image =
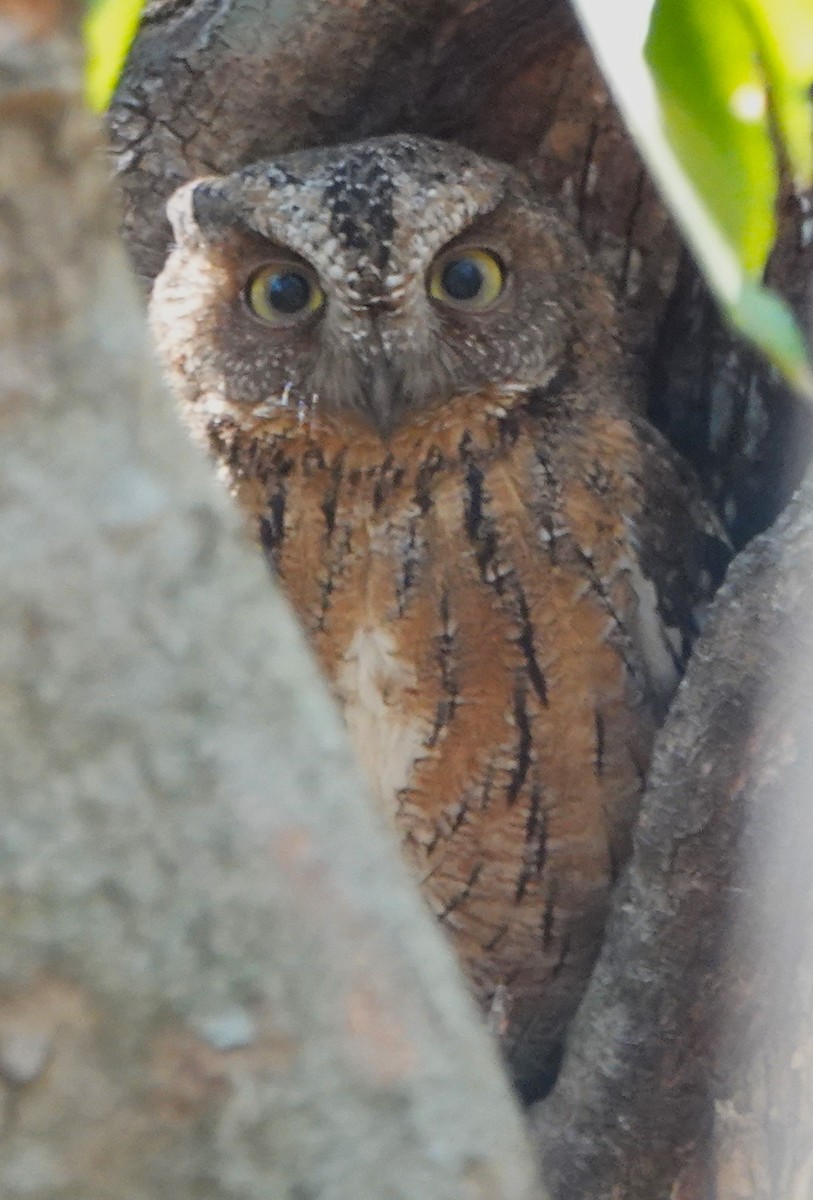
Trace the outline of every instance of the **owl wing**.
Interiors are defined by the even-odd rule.
[[[641,418],[630,419],[639,453],[638,469],[632,473],[637,502],[632,505],[625,519],[630,554],[626,569],[638,603],[630,625],[654,695],[665,710],[684,671],[693,642],[701,630],[707,606],[721,583],[732,554],[731,544],[718,518],[704,498],[693,471],[654,428]]]

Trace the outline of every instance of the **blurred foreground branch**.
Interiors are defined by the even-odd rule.
[[[76,42],[57,3],[0,5],[0,227],[4,281],[0,311],[3,489],[0,565],[4,588],[0,848],[0,1192],[4,1200],[105,1196],[105,1200],[400,1197],[418,1200],[522,1200],[538,1197],[520,1119],[441,937],[423,911],[391,843],[360,790],[336,716],[287,610],[239,535],[153,377],[141,313],[117,240],[96,133],[81,106]]]

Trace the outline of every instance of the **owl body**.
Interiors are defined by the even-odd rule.
[[[613,305],[573,231],[538,200],[522,175],[463,150],[423,139],[393,138],[302,154],[183,188],[171,206],[178,243],[155,290],[152,315],[158,341],[193,428],[211,447],[302,621],[336,695],[374,795],[393,821],[431,909],[450,935],[475,993],[497,1032],[519,1089],[531,1096],[578,1002],[600,945],[612,884],[625,857],[654,735],[687,656],[695,609],[712,587],[710,565],[721,558],[717,528],[687,471],[637,413],[617,343]],[[479,273],[491,289],[484,304],[468,303]]]

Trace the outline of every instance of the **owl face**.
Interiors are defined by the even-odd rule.
[[[572,342],[607,324],[602,288],[590,274],[583,246],[567,224],[537,199],[529,181],[510,168],[450,144],[401,136],[305,152],[182,186],[168,204],[177,243],[153,292],[152,314],[159,345],[185,396],[204,418],[249,407],[255,415],[293,407],[302,415],[359,416],[385,438],[400,424],[432,406],[495,386],[508,396],[545,383],[565,365]]]

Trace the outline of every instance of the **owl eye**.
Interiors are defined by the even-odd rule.
[[[505,270],[497,256],[486,250],[468,248],[450,252],[440,257],[433,266],[430,276],[428,292],[431,298],[454,308],[476,310],[485,308],[494,302],[502,292],[505,281]]]
[[[266,323],[278,325],[290,324],[316,312],[324,305],[325,297],[315,274],[305,266],[297,263],[270,263],[257,270],[248,282],[245,295],[248,306],[255,315]]]

